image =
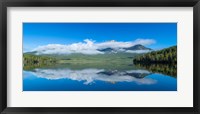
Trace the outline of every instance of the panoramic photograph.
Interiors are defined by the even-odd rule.
[[[23,79],[23,91],[177,91],[177,23],[47,23],[41,22],[43,23],[23,23]]]

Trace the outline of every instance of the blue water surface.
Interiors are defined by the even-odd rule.
[[[103,69],[84,69],[80,70],[62,69],[35,69],[37,70],[29,71],[23,71],[23,91],[177,91],[177,80],[175,77],[169,76],[162,74],[156,73],[152,73],[146,70],[142,70],[122,71],[106,71]]]

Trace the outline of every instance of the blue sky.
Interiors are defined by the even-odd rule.
[[[41,46],[51,44],[61,44],[66,45],[79,42],[83,42],[84,39],[91,39],[96,41],[97,42],[103,42],[112,40],[124,42],[129,41],[133,41],[137,39],[153,39],[157,42],[156,43],[151,45],[148,45],[149,48],[156,49],[160,49],[168,47],[175,45],[177,45],[177,24],[175,23],[23,23],[23,45],[24,51],[30,51],[39,46]]]

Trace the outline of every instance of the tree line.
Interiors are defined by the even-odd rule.
[[[57,62],[57,60],[55,58],[43,56],[35,55],[27,54],[23,54],[23,63],[24,69],[31,69],[37,67],[46,66],[51,65]]]

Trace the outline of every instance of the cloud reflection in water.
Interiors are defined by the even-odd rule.
[[[156,80],[148,78],[146,78],[144,77],[151,74],[149,71],[145,70],[134,70],[122,71],[114,70],[110,71],[102,69],[91,69],[73,70],[65,68],[64,68],[62,69],[36,69],[32,72],[31,73],[36,76],[40,78],[43,78],[51,80],[65,79],[69,79],[77,81],[83,81],[85,85],[95,83],[95,81],[101,81],[114,83],[121,82],[134,82],[138,84],[155,84],[156,82]]]

